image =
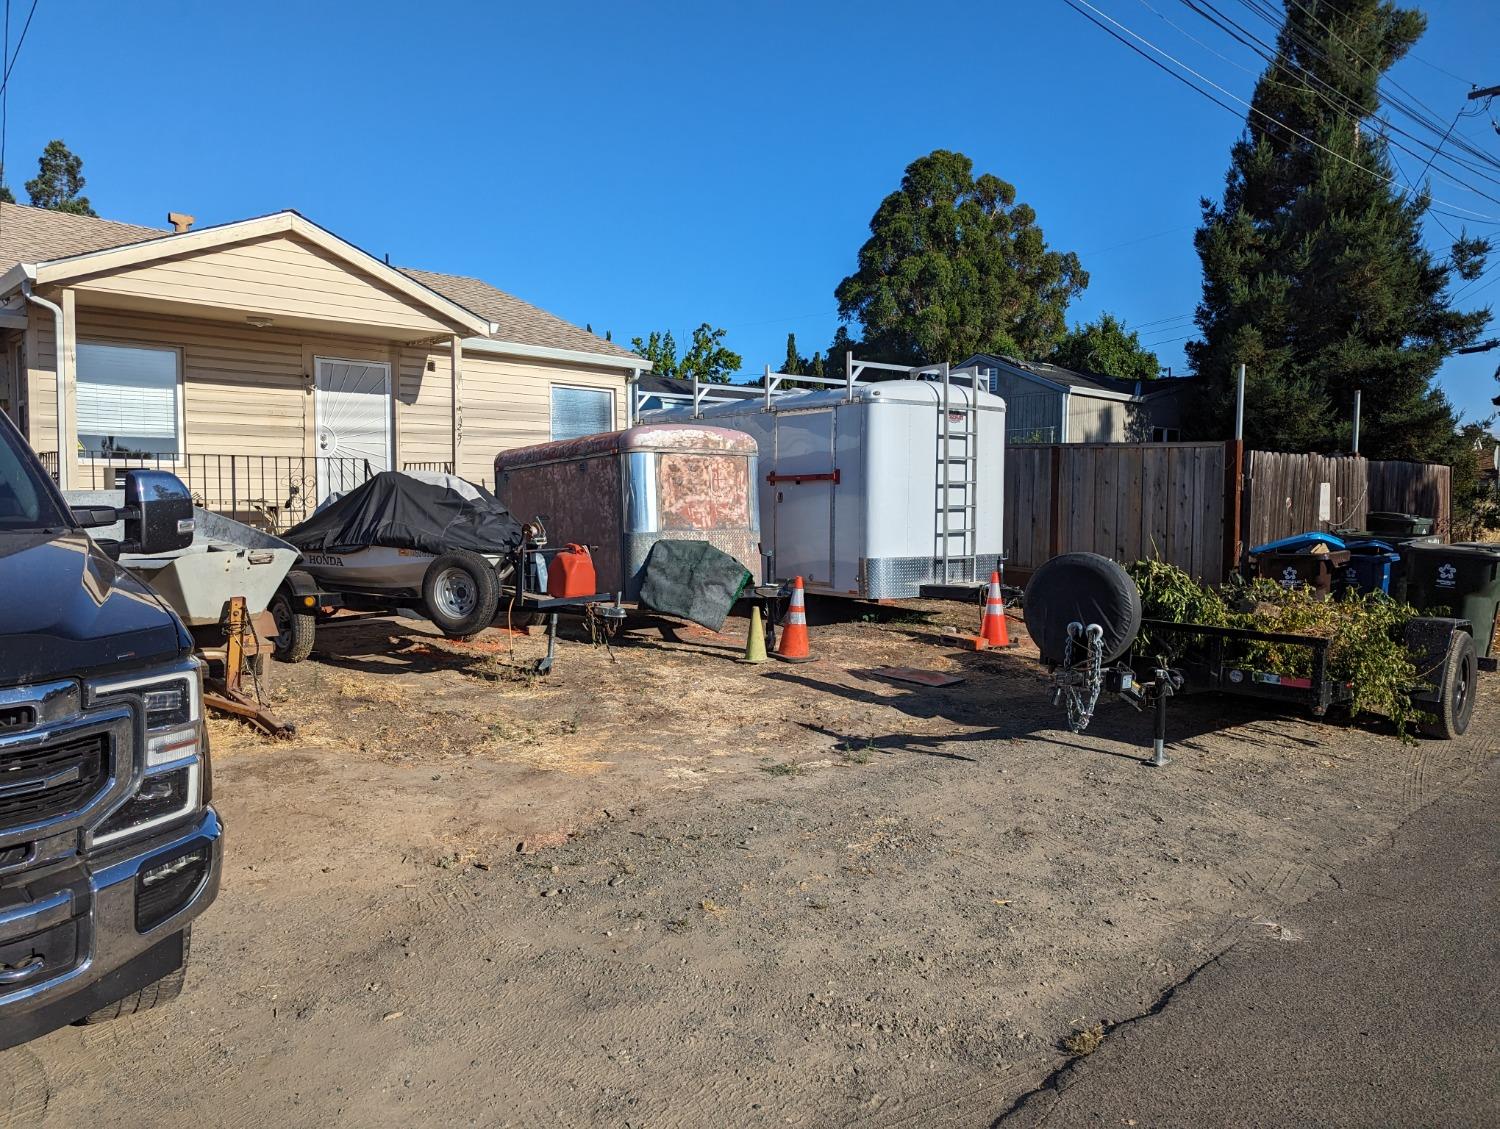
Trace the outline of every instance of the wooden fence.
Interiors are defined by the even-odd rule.
[[[1245,543],[1254,546],[1305,531],[1335,526],[1365,529],[1368,512],[1391,511],[1436,517],[1438,534],[1449,536],[1451,493],[1451,468],[1436,464],[1367,460],[1358,456],[1327,457],[1312,454],[1248,451],[1245,466]],[[1322,497],[1322,483],[1328,483],[1327,498]]]
[[[1231,453],[1224,443],[1174,443],[1142,445],[1018,445],[1007,448],[1005,514],[1008,567],[1029,573],[1055,554],[1073,551],[1097,552],[1124,562],[1154,555],[1210,580],[1224,579],[1227,463]]]
[[[1451,469],[1441,465],[1242,450],[1240,443],[1014,445],[1007,449],[1005,495],[1007,566],[1019,582],[1052,556],[1071,551],[1097,552],[1123,562],[1155,556],[1209,582],[1222,582],[1237,567],[1243,549],[1303,531],[1339,526],[1362,529],[1369,511],[1393,510],[1437,517],[1439,533],[1448,533]]]

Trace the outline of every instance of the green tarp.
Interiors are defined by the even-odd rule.
[[[704,541],[662,540],[653,546],[646,562],[640,597],[641,604],[653,610],[680,617],[715,631],[721,630],[731,608],[751,579],[751,574],[739,561]]]

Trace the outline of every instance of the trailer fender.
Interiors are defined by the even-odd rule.
[[[1411,696],[1414,703],[1421,705],[1439,705],[1442,668],[1449,651],[1451,637],[1457,632],[1473,635],[1473,626],[1470,621],[1451,617],[1423,617],[1411,618],[1405,625],[1403,640],[1416,668],[1419,684]]]

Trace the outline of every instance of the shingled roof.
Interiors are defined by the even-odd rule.
[[[478,279],[411,268],[399,268],[408,276],[469,310],[498,324],[501,329],[496,339],[513,343],[630,358],[635,354]]]
[[[477,279],[408,268],[400,268],[408,277],[454,303],[500,326],[496,341],[536,347],[561,349],[626,358],[634,357],[633,353]],[[21,205],[0,203],[0,273],[16,262],[43,262],[171,236],[171,231]]]
[[[17,262],[41,262],[159,238],[172,233],[164,230],[15,204],[0,203],[0,272]]]

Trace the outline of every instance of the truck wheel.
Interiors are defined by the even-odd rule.
[[[176,999],[183,989],[190,950],[191,926],[183,930],[183,963],[177,969],[158,980],[114,1003],[90,1013],[77,1021],[77,1025],[94,1025],[125,1016],[143,1012]]]
[[[313,649],[316,632],[316,620],[313,614],[305,613],[298,609],[291,596],[283,590],[279,590],[272,599],[268,608],[275,623],[276,633],[274,641],[277,660],[289,663],[296,663],[305,660]]]
[[[1473,637],[1465,631],[1454,631],[1450,638],[1446,656],[1441,666],[1433,720],[1419,722],[1419,728],[1425,735],[1442,739],[1451,739],[1464,735],[1473,715],[1477,669],[1476,651]]]
[[[428,617],[448,636],[460,639],[472,637],[490,625],[494,619],[499,601],[499,583],[494,569],[485,558],[474,552],[459,550],[438,556],[428,567],[422,582],[422,597]]]

